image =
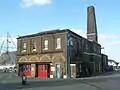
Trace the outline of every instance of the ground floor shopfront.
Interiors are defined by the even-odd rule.
[[[21,72],[22,70],[24,74],[29,77],[33,77],[44,78],[65,78],[66,76],[66,64],[65,60],[66,62],[65,56],[61,53],[57,54],[45,55],[36,55],[32,56],[34,55],[20,56],[18,58],[18,75],[21,75]]]
[[[100,62],[97,62],[101,60],[95,59],[93,57],[91,61],[89,57],[88,60],[85,58],[82,60],[75,61],[74,59],[75,62],[70,64],[71,63],[66,62],[67,60],[63,54],[64,53],[56,53],[58,54],[43,55],[45,54],[41,55],[35,55],[19,56],[18,59],[18,75],[20,75],[22,70],[23,70],[24,74],[29,77],[46,78],[67,78],[68,75],[68,73],[71,78],[91,76],[91,75],[96,73],[100,71],[101,71],[101,67],[99,66],[101,66]],[[86,60],[86,62],[82,62],[84,61]],[[69,65],[69,69],[68,67]],[[69,74],[68,72],[69,70]]]
[[[25,64],[27,63],[23,63],[19,64],[19,74],[20,76],[22,70],[23,72],[25,75],[25,76],[32,77],[45,78],[49,78],[50,76],[50,64],[48,63],[41,64],[39,63],[35,64],[29,63]]]

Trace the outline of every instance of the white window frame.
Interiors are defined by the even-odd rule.
[[[61,49],[61,38],[57,38],[56,41],[56,49]]]
[[[24,41],[26,40],[22,40],[22,52],[26,52],[26,48],[27,48],[26,44],[28,44]]]
[[[48,39],[44,40],[44,50],[48,50],[48,40],[46,40]]]
[[[36,51],[36,44],[37,45],[35,40],[33,40],[31,45],[32,51]],[[34,46],[35,48],[33,48]]]

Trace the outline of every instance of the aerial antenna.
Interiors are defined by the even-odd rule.
[[[6,44],[7,44],[6,51],[6,66],[9,62],[9,33],[7,31],[7,35]]]
[[[0,55],[1,55],[4,42],[3,40],[2,43],[0,47]]]
[[[6,38],[7,42],[6,53],[7,55],[8,53],[9,49],[8,51],[9,47],[9,38],[8,40],[9,36],[8,35],[9,33],[7,31],[7,40]]]
[[[9,33],[10,32],[7,32],[6,39],[7,40],[3,40],[2,44],[0,46],[0,53],[2,56],[2,60],[3,64],[7,64],[6,65],[10,64],[10,63],[12,59],[11,60],[11,56],[9,52],[10,52],[10,50],[13,50],[14,47],[16,50],[17,47],[15,43],[13,42],[12,38]],[[8,44],[10,44],[11,42],[12,46]],[[2,52],[3,49],[5,52]],[[4,48],[4,46],[5,46],[5,47]],[[11,49],[10,49],[10,48],[11,48]]]
[[[10,44],[11,42],[15,47],[16,49],[17,47],[13,41],[11,36],[10,35],[9,33],[9,37],[11,41],[12,42],[9,41]]]

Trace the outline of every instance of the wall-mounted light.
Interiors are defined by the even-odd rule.
[[[53,63],[50,63],[50,65],[53,65]]]

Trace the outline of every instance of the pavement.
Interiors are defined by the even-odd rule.
[[[101,76],[89,77],[84,78],[68,79],[44,79],[32,78],[28,78],[28,81],[26,85],[25,86],[21,85],[21,78],[17,76],[16,77],[14,73],[0,73],[0,90],[60,90],[64,89],[69,90],[120,90],[120,71],[112,71],[114,72],[109,72],[99,75]]]

